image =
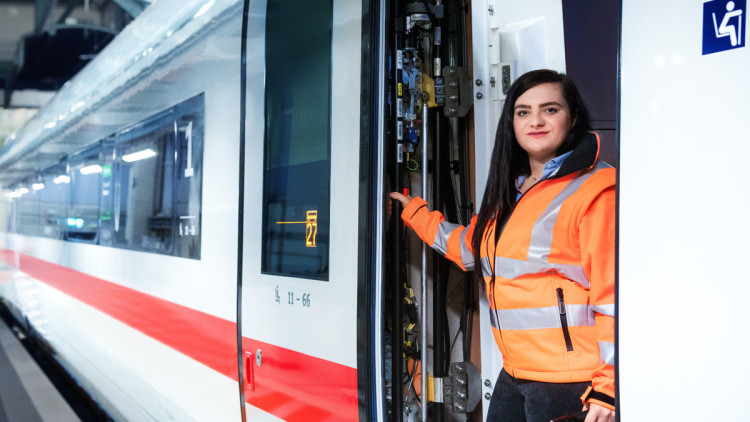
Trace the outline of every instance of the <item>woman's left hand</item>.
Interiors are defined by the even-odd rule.
[[[615,422],[615,411],[609,409],[598,405],[593,403],[590,403],[583,407],[585,411],[588,407],[589,412],[584,422]]]

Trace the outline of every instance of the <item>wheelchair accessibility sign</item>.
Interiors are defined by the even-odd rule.
[[[733,49],[740,48],[745,46],[746,20],[747,11],[746,6],[746,0],[713,0],[703,3],[703,43],[702,54],[705,55]]]

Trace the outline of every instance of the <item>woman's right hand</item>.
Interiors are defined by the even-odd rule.
[[[389,196],[393,199],[398,200],[404,207],[413,199],[411,196],[407,196],[402,194],[398,192],[391,192]]]

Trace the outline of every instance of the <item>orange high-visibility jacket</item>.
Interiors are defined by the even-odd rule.
[[[592,388],[581,398],[614,410],[614,371],[615,355],[614,332],[615,302],[614,292],[615,200],[616,169],[598,160],[599,137],[591,132],[563,163],[555,175],[537,183],[520,198],[495,244],[495,223],[490,224],[483,238],[480,267],[486,284],[494,337],[503,357],[503,366],[510,375],[520,379],[558,383],[592,381]],[[465,270],[475,268],[472,244],[476,221],[475,216],[468,227],[446,222],[438,211],[429,212],[424,200],[415,197],[404,209],[402,218],[426,243]]]

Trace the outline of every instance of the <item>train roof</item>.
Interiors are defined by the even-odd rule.
[[[169,89],[167,81],[149,86],[148,92],[130,92],[135,82],[154,72],[159,71],[170,58],[187,48],[201,34],[220,24],[221,17],[242,5],[238,0],[160,0],[149,7],[129,25],[90,63],[60,89],[50,102],[23,126],[10,135],[0,151],[0,184],[6,185],[34,172],[57,163],[68,155],[110,135],[121,128],[112,122],[122,122],[122,113],[132,114],[135,122],[160,102],[160,88]],[[141,100],[137,102],[124,101],[111,103],[112,99],[124,95],[138,95]],[[143,104],[149,104],[149,110],[143,110]]]

